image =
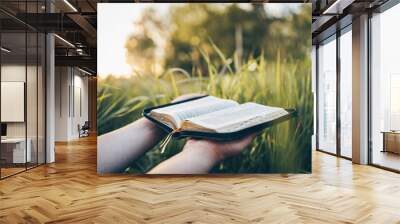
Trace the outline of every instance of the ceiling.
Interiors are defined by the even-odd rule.
[[[52,32],[56,33],[55,40],[56,65],[69,66],[78,66],[85,69],[96,75],[96,59],[97,55],[96,46],[97,39],[96,35],[97,21],[97,3],[102,1],[90,0],[48,0],[46,5],[46,0],[1,0],[0,5],[0,17],[2,33],[2,44],[14,50],[2,59],[15,60],[25,54],[25,32],[28,31],[28,42],[30,38],[29,32]],[[29,53],[35,51],[36,47],[31,44],[27,45],[28,58],[31,58]]]
[[[390,0],[312,0],[312,15],[313,13],[312,22],[312,32],[313,44],[317,44],[321,41],[325,39],[335,33],[339,30],[347,26],[352,23],[352,18],[359,15],[364,13],[372,12]]]

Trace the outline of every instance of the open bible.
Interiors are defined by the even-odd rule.
[[[168,132],[173,132],[173,134],[179,137],[193,137],[219,139],[223,140],[234,139],[249,133],[257,131],[274,124],[288,119],[294,114],[294,110],[290,110],[276,107],[267,106],[251,102],[240,104],[236,101],[223,99],[211,96],[204,96],[188,100],[156,107],[145,109],[144,116],[157,124]]]

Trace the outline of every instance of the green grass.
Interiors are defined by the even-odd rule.
[[[125,78],[116,78],[111,76],[98,80],[98,134],[100,135],[119,128],[140,118],[144,108],[169,102],[177,96],[188,93],[203,93],[223,98],[232,99],[242,103],[250,101],[262,104],[287,108],[296,108],[298,116],[295,118],[267,129],[253,141],[251,145],[238,156],[226,160],[213,168],[212,172],[219,173],[302,173],[311,171],[311,138],[313,127],[313,99],[311,89],[311,62],[309,58],[302,60],[290,60],[282,58],[278,50],[275,61],[267,61],[262,57],[255,59],[249,59],[239,67],[219,52],[219,60],[210,59],[207,54],[203,53],[208,75],[204,76],[199,69],[194,69],[189,73],[178,68],[171,69],[160,76],[144,75]],[[132,161],[132,165],[126,169],[131,173],[144,173],[162,161],[174,155],[182,149],[185,140],[173,140],[162,154],[159,146],[155,147],[136,161]]]

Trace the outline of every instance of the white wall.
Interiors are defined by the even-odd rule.
[[[68,141],[68,129],[69,105],[68,101],[69,101],[68,90],[70,82],[70,78],[68,74],[69,68],[65,67],[56,67],[55,70],[55,141]]]
[[[56,77],[55,108],[55,123],[56,127],[55,136],[55,141],[69,141],[79,138],[78,125],[83,125],[88,119],[88,78],[81,72],[78,69],[70,67],[56,67]]]
[[[18,81],[25,82],[25,75],[26,73],[25,68],[26,70],[25,64],[23,65],[13,64],[9,64],[7,65],[2,65],[1,68],[1,81]],[[14,123],[7,123],[7,137],[25,137],[25,123],[23,122],[18,122]],[[1,110],[6,110],[6,108],[1,108]],[[28,66],[28,70],[30,69]]]
[[[83,125],[85,121],[88,121],[88,78],[80,75],[83,73],[79,73],[79,75],[76,75],[76,69],[75,72],[74,79],[73,86],[74,86],[72,94],[75,94],[72,97],[74,101],[74,102],[71,104],[75,106],[72,109],[72,114],[71,127],[72,127],[70,135],[74,137],[72,138],[77,138],[79,135],[78,129],[78,125]]]

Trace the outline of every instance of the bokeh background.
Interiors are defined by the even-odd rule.
[[[140,118],[144,108],[169,102],[177,96],[187,93],[202,93],[243,102],[255,102],[267,105],[297,109],[298,117],[265,130],[242,154],[224,161],[212,169],[213,173],[304,173],[311,172],[311,138],[313,127],[313,97],[311,89],[311,4],[276,3],[206,4],[180,3],[170,4],[142,3],[140,4],[100,4],[98,15],[99,20],[98,55],[99,66],[98,95],[98,136],[117,129]],[[125,171],[131,173],[144,173],[162,161],[174,155],[181,150],[185,140],[173,140],[162,154],[159,145],[132,163]]]

